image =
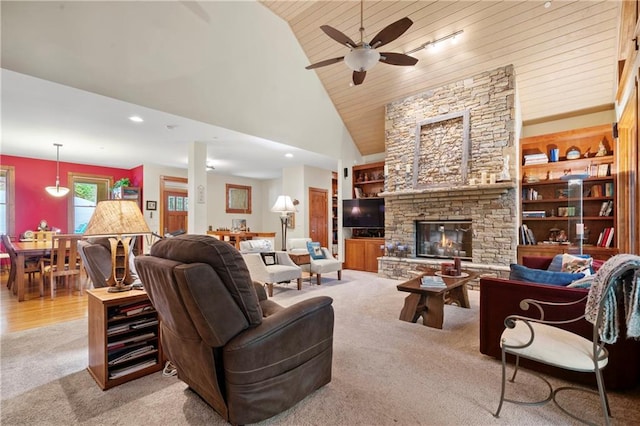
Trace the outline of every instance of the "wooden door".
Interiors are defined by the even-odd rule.
[[[309,187],[309,237],[314,241],[320,242],[321,246],[328,247],[328,191],[324,189],[315,188]]]
[[[188,200],[187,179],[184,178],[161,176],[161,192],[160,221],[161,223],[160,234],[164,235],[168,233],[181,230],[188,231]]]
[[[165,191],[164,196],[164,209],[163,234],[165,234],[181,230],[187,231],[188,221],[188,213],[184,208],[184,201],[187,197],[187,191],[172,190],[170,191]],[[180,202],[176,201],[178,200],[183,200]]]

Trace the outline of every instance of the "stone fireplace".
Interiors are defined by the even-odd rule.
[[[386,162],[385,191],[381,194],[385,199],[385,243],[390,244],[404,244],[412,250],[405,258],[385,256],[379,260],[379,275],[392,278],[407,278],[417,264],[438,264],[457,250],[463,253],[463,267],[504,274],[511,262],[516,260],[518,209],[515,178],[517,151],[515,144],[515,95],[513,66],[506,66],[433,90],[388,104],[386,108]],[[440,226],[444,226],[444,245],[441,240]],[[429,225],[428,230],[421,229],[420,224]],[[454,227],[447,231],[447,225]]]

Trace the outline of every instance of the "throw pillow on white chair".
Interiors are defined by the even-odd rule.
[[[316,274],[316,281],[317,285],[321,285],[321,275],[331,272],[337,272],[338,280],[341,280],[342,262],[333,257],[332,253],[325,247],[319,247],[318,243],[316,249],[317,250],[309,249],[308,243],[312,243],[311,238],[292,238],[287,241],[288,252],[296,254],[310,254],[310,265],[302,265],[302,269],[306,272],[309,272],[311,275]]]

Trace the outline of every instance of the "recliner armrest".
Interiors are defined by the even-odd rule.
[[[334,316],[331,297],[321,296],[305,300],[281,310],[264,319],[262,324],[246,330],[228,342],[223,351],[227,382],[235,384],[251,383],[277,376],[298,366],[327,350],[332,350]]]

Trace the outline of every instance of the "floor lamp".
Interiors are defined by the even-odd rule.
[[[98,203],[84,233],[85,236],[108,236],[111,248],[112,264],[111,273],[106,283],[109,287],[108,292],[118,292],[131,290],[133,281],[129,268],[129,255],[131,236],[136,235],[149,234],[150,232],[142,213],[136,202],[129,200],[105,200]]]
[[[286,251],[286,236],[288,221],[288,213],[296,212],[295,207],[290,197],[284,195],[280,195],[271,209],[272,212],[280,213],[280,217],[282,230],[282,244],[281,246],[283,251]]]

